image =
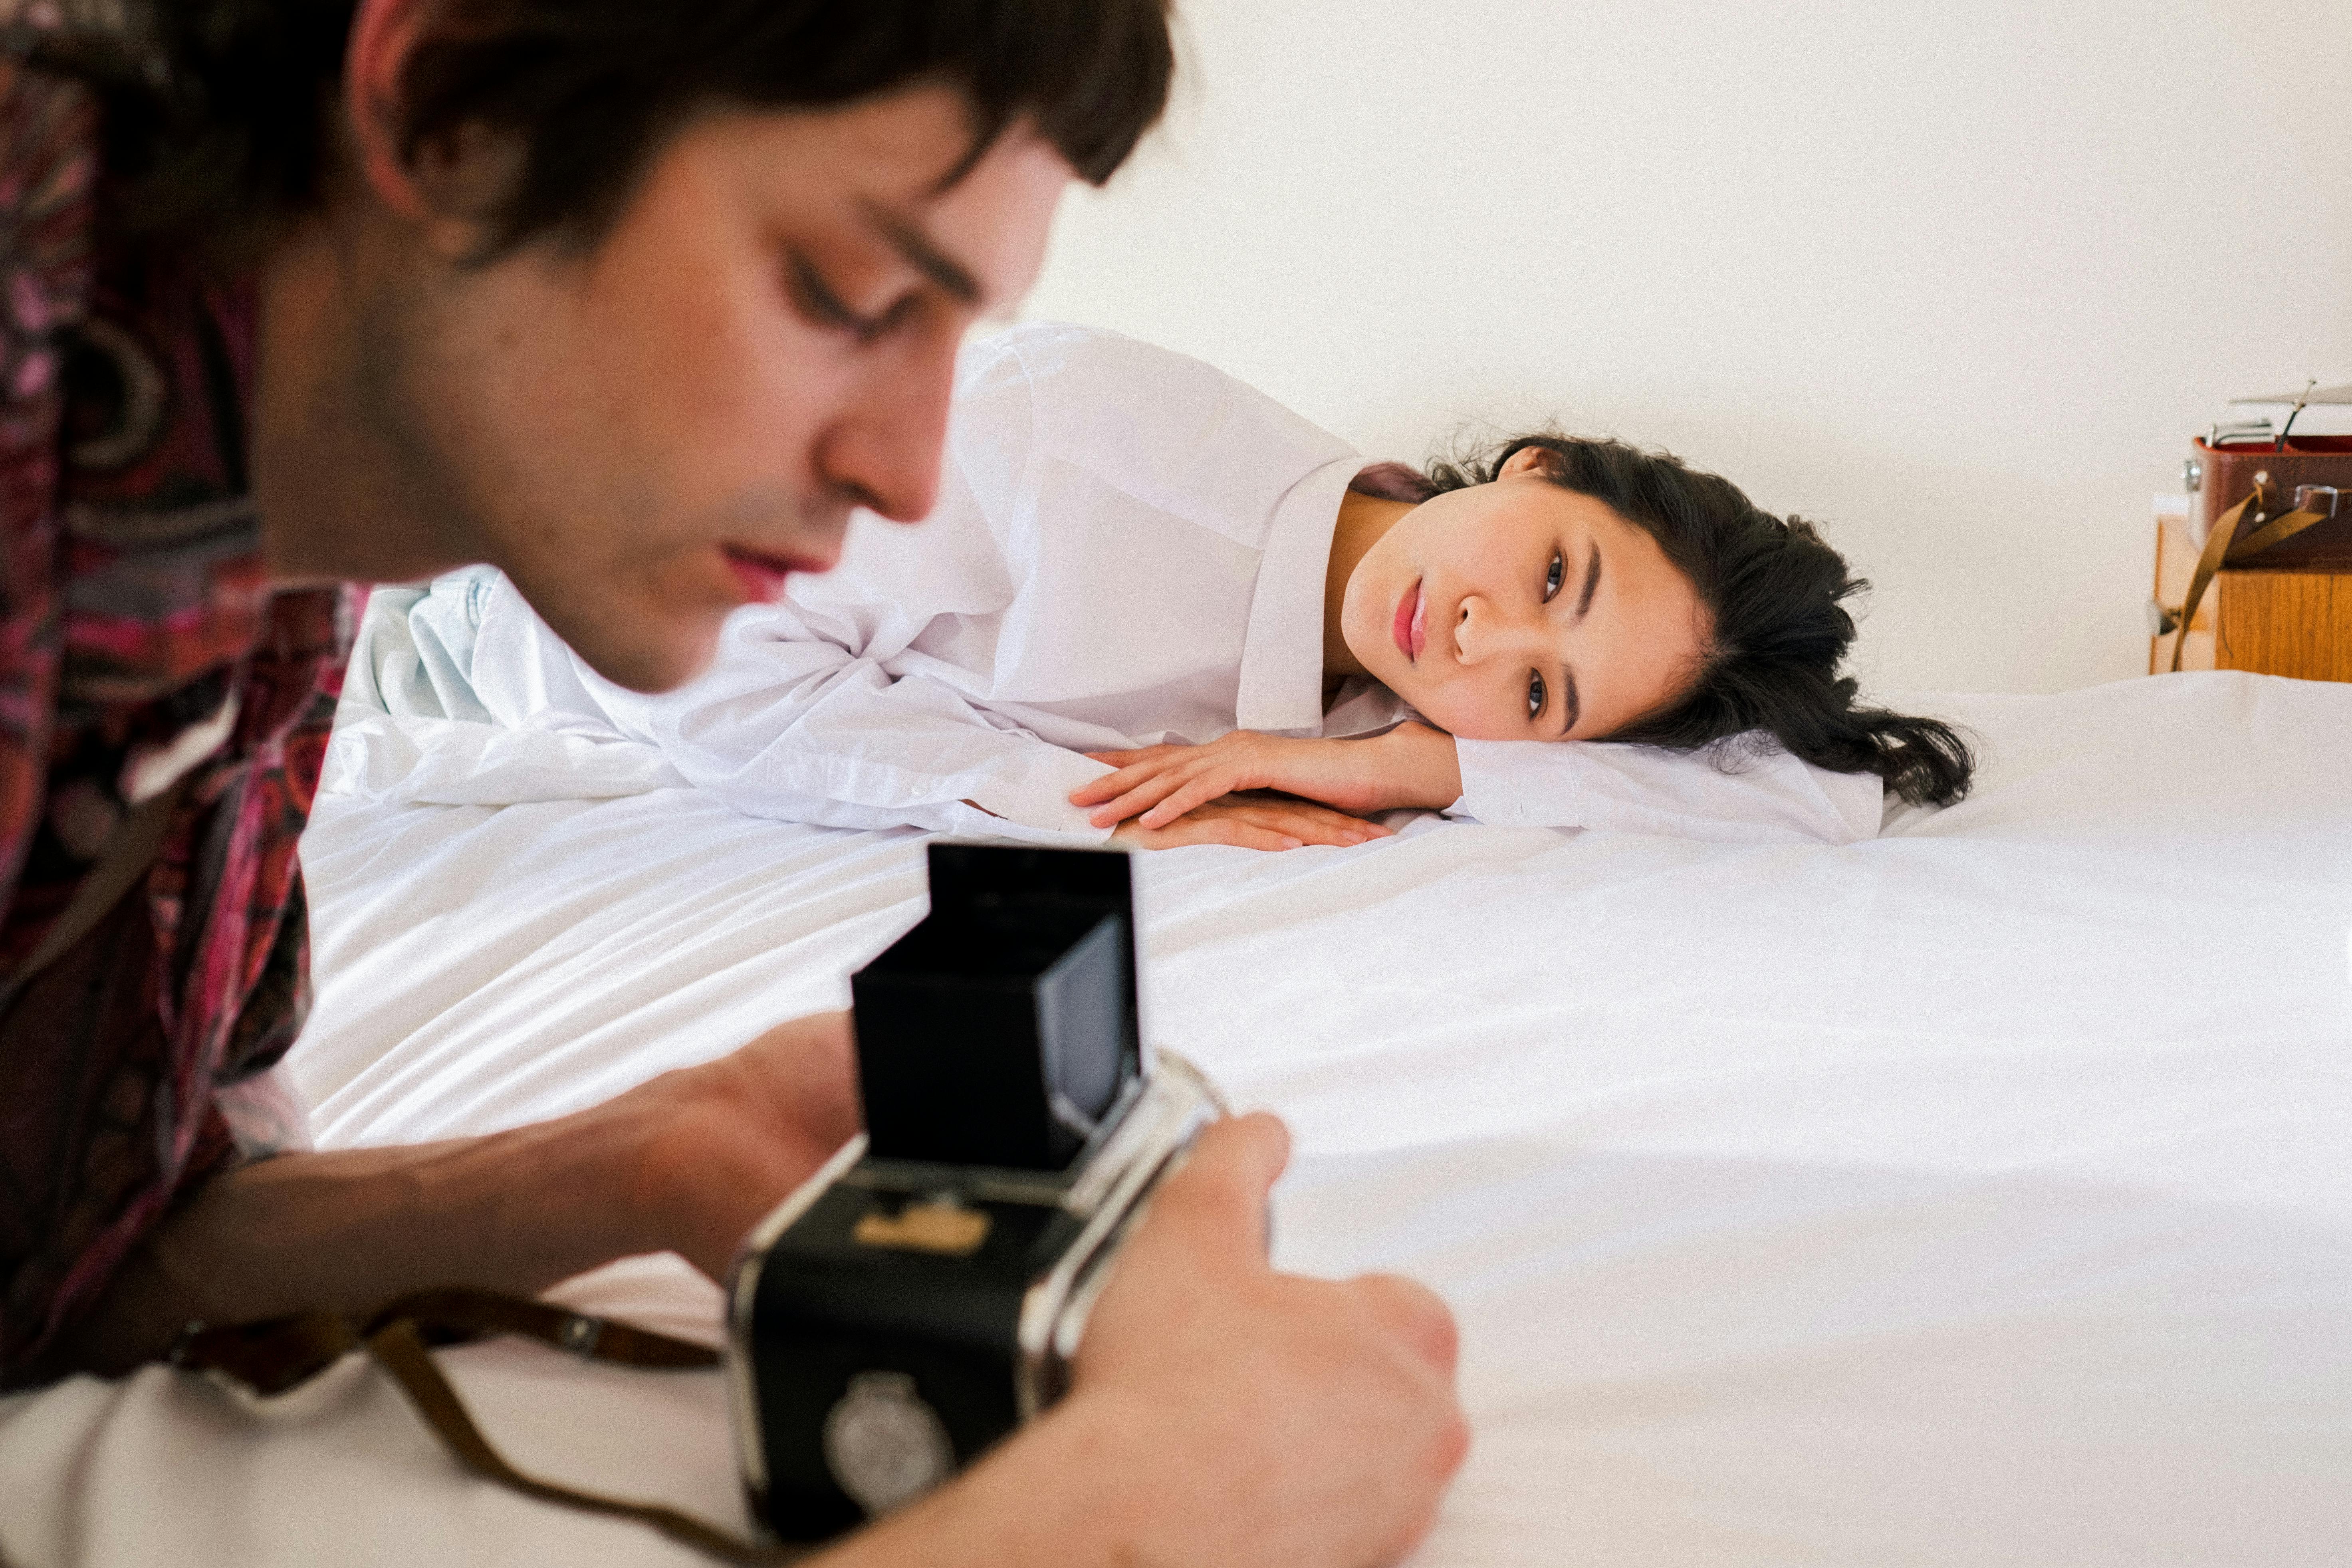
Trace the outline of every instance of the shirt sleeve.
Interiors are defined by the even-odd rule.
[[[1111,836],[1068,802],[1070,791],[1113,770],[1019,729],[971,703],[949,685],[918,673],[896,675],[855,651],[856,632],[819,612],[788,603],[740,616],[730,625],[712,671],[684,691],[668,697],[641,698],[581,671],[623,731],[649,740],[686,780],[747,815],[847,827],[909,826],[1056,845],[1097,845]]]
[[[1843,845],[1876,837],[1883,816],[1884,783],[1874,773],[1839,773],[1807,764],[1778,747],[1737,741],[1694,753],[1607,742],[1455,742],[1464,795],[1447,813],[1495,826],[1588,827],[1737,844],[1819,843]]]

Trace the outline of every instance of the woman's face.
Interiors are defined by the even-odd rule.
[[[1509,458],[1496,480],[1436,496],[1402,517],[1360,563],[1345,588],[1341,636],[1363,668],[1433,722],[1465,740],[1601,739],[1672,701],[1683,690],[1699,660],[1709,622],[1694,588],[1648,534],[1598,500],[1561,489],[1541,476],[1545,452],[1528,448]]]

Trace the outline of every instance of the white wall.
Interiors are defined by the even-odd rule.
[[[1192,72],[1168,126],[1105,195],[1081,195],[1066,213],[1031,313],[1108,325],[1201,355],[1251,381],[1375,455],[1414,458],[1465,421],[1545,417],[1666,447],[1733,478],[1766,507],[1814,517],[1878,587],[1867,608],[1861,668],[1879,687],[2049,690],[2143,670],[2152,492],[2177,487],[2181,449],[2227,397],[2352,374],[2352,8],[2347,0],[1182,0]]]

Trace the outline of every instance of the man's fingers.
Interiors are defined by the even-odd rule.
[[[1429,1366],[1449,1379],[1454,1374],[1459,1354],[1458,1330],[1451,1311],[1435,1293],[1415,1280],[1392,1274],[1370,1274],[1350,1282],[1373,1317]]]
[[[1287,1163],[1290,1149],[1289,1131],[1278,1118],[1261,1112],[1223,1120],[1203,1131],[1182,1167],[1168,1180],[1153,1201],[1154,1216],[1171,1226],[1191,1246],[1220,1252],[1232,1261],[1257,1268],[1265,1267],[1267,1200],[1272,1187]]]

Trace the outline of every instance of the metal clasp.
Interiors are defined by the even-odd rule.
[[[585,1360],[593,1358],[604,1327],[604,1320],[585,1314],[571,1314],[562,1322],[558,1333],[558,1342],[562,1349]]]
[[[2340,494],[2337,487],[2315,485],[2297,486],[2294,495],[2294,510],[2318,512],[2322,510],[2315,503],[2317,497],[2326,496],[2326,505],[2321,515],[2332,518],[2336,515]]]

